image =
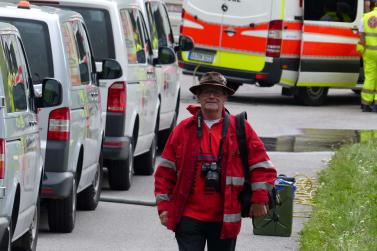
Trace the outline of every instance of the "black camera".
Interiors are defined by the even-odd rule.
[[[219,189],[220,171],[218,166],[216,162],[205,162],[202,164],[201,175],[206,177],[206,186],[209,187],[214,188],[217,192]]]

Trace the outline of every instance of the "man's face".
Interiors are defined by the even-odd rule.
[[[209,112],[215,112],[223,109],[226,98],[227,97],[224,92],[222,88],[218,87],[206,87],[208,88],[203,88],[197,96],[203,110]]]

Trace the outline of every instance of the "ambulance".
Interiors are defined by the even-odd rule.
[[[329,88],[349,88],[355,91],[359,88],[361,60],[356,50],[356,45],[359,40],[358,27],[363,14],[364,0],[222,0],[188,0],[183,2],[182,21],[180,32],[181,38],[191,38],[196,46],[191,52],[181,52],[179,64],[185,74],[200,75],[208,71],[218,71],[225,75],[229,81],[228,86],[236,90],[242,84],[256,84],[262,87],[268,87],[278,84],[282,86],[282,95],[293,95],[297,102],[304,105],[320,105],[325,102]]]

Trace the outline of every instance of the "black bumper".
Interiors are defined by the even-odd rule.
[[[106,136],[104,140],[102,151],[103,157],[106,160],[127,160],[128,158],[129,149],[131,141],[131,138],[127,137],[110,137]]]
[[[71,172],[45,172],[42,183],[42,189],[41,196],[42,198],[61,199],[67,198],[71,193],[72,191],[72,187],[74,174]]]
[[[189,75],[193,75],[196,68],[195,75],[200,76],[207,72],[212,71],[218,72],[222,74],[230,81],[242,84],[242,83],[253,84],[258,81],[261,86],[271,86],[279,82],[281,77],[282,71],[280,61],[279,59],[273,59],[272,63],[266,63],[264,69],[259,72],[245,71],[234,69],[217,67],[208,65],[201,65],[197,68],[198,64],[181,60],[179,61],[179,65],[183,70],[183,74]]]
[[[0,248],[2,248],[3,243],[2,243],[4,235],[9,224],[9,219],[6,217],[0,217],[0,241],[1,243]]]

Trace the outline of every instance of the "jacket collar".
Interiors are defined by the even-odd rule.
[[[188,105],[186,108],[194,117],[196,119],[198,114],[201,109],[202,108],[198,105]],[[226,108],[224,108],[222,114],[222,118],[224,117],[224,113],[226,112],[230,113],[229,112]]]

